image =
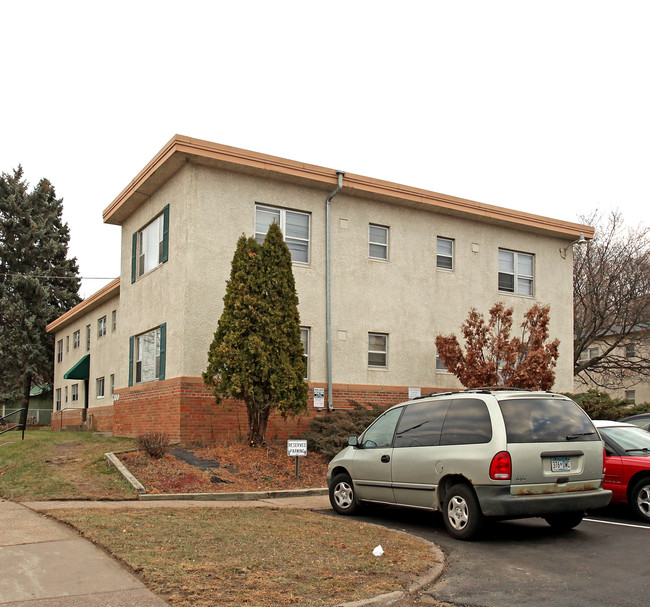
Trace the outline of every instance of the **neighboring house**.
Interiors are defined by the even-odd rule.
[[[605,360],[598,363],[595,367],[576,376],[574,380],[574,392],[583,392],[592,388],[597,388],[606,392],[614,398],[626,399],[632,404],[650,403],[650,379],[644,374],[638,373],[636,369],[647,368],[650,357],[650,327],[647,322],[636,327],[624,341],[612,349],[612,345],[619,342],[621,333],[612,332],[601,340],[597,340],[581,353],[579,360],[597,359],[604,355]]]
[[[104,222],[122,226],[121,277],[50,324],[47,330],[56,336],[54,402],[54,427],[83,424],[129,436],[163,430],[175,440],[204,440],[246,434],[246,412],[239,403],[216,404],[200,378],[207,364],[207,353],[223,307],[222,301],[237,240],[242,233],[262,240],[272,220],[279,223],[292,254],[310,388],[310,413],[348,406],[350,401],[395,404],[413,394],[456,388],[459,382],[436,361],[435,336],[457,332],[473,306],[485,313],[498,300],[515,309],[515,324],[535,302],[551,305],[550,333],[561,341],[555,389],[568,392],[572,387],[572,243],[582,234],[592,238],[593,228],[484,204],[378,180],[176,135],[104,211]],[[272,416],[267,435],[283,437],[304,427],[310,415],[286,423]],[[327,232],[330,237],[331,322],[327,324]]]

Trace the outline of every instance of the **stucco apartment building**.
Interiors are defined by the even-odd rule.
[[[129,437],[150,431],[165,431],[175,440],[206,440],[246,434],[246,414],[240,403],[217,404],[201,383],[209,346],[222,310],[222,301],[237,240],[242,233],[262,240],[272,220],[279,223],[292,254],[310,388],[310,415],[350,405],[348,401],[396,403],[413,394],[456,388],[459,384],[436,359],[435,335],[457,332],[472,306],[485,313],[498,300],[514,308],[516,324],[535,301],[551,306],[551,335],[561,341],[555,389],[572,390],[572,241],[593,236],[592,228],[267,155],[175,135],[103,212],[104,222],[122,226],[120,277],[50,324],[47,330],[56,336],[53,428],[83,424]],[[304,427],[310,416],[287,422],[272,417],[267,436],[284,437]]]

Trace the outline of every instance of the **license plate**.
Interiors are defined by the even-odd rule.
[[[551,458],[551,468],[552,472],[571,472],[571,463],[570,458]]]

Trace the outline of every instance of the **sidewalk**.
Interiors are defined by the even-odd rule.
[[[149,508],[172,507],[176,508],[209,507],[219,508],[260,507],[323,509],[330,507],[327,496],[298,496],[241,501],[165,500],[151,501],[130,500],[126,501],[49,501],[16,503],[0,499],[0,571],[4,572],[0,579],[0,604],[16,607],[161,607],[169,604],[148,590],[141,582],[100,549],[65,526],[38,513],[60,508]]]
[[[101,550],[63,525],[39,514],[22,505],[0,499],[0,571],[0,605],[32,607],[163,607],[169,604],[151,592],[136,578]]]

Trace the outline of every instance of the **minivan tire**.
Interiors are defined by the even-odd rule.
[[[338,473],[332,480],[329,490],[329,497],[331,505],[336,512],[343,515],[351,515],[358,510],[358,506],[353,483],[349,475],[345,473]]]
[[[558,531],[567,531],[576,527],[582,522],[584,515],[582,511],[578,512],[568,512],[555,514],[544,517],[547,523],[554,529]]]
[[[442,509],[442,514],[446,529],[451,536],[460,540],[470,540],[475,538],[483,527],[485,519],[476,496],[472,488],[464,484],[455,484],[446,493]]]

